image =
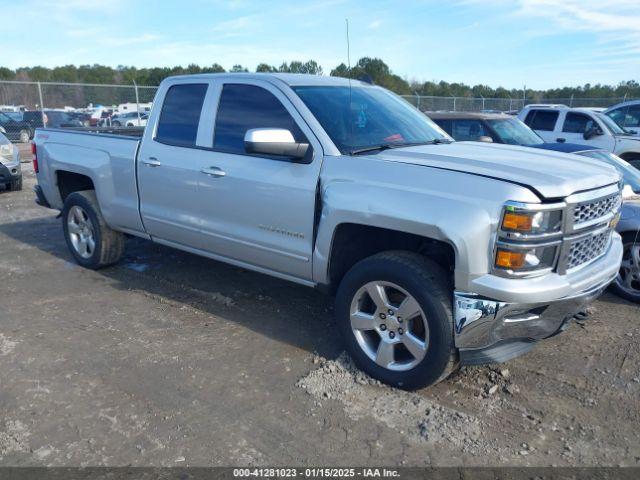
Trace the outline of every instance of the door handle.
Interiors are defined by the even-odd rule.
[[[559,138],[558,138],[555,140],[559,143],[565,143],[566,141],[566,139],[561,137]]]
[[[213,167],[208,167],[201,169],[201,172],[208,175],[215,177],[224,177],[227,173],[221,169],[217,167],[211,166]]]
[[[148,166],[151,167],[157,167],[161,165],[161,162],[157,160],[158,159],[154,157],[150,157],[147,159],[143,160],[143,163]]]

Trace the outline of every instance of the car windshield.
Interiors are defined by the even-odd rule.
[[[594,114],[603,122],[613,135],[622,135],[628,132],[623,129],[608,116],[601,113]]]
[[[445,141],[454,141],[431,120],[400,97],[380,87],[353,86],[350,90],[349,86],[298,86],[292,88],[310,110],[342,154],[351,154],[358,150],[387,145],[397,146]]]
[[[505,119],[489,119],[485,121],[494,131],[502,141],[507,144],[527,146],[538,145],[544,143],[541,137],[519,120],[515,118],[509,118]]]
[[[587,151],[579,152],[580,155],[604,161],[613,166],[619,171],[623,178],[624,183],[630,186],[633,191],[640,194],[640,171],[635,168],[624,160],[612,153],[600,150],[591,150]]]

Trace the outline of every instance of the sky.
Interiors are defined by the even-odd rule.
[[[409,80],[439,80],[515,88],[539,89],[595,83],[615,84],[625,80],[640,80],[640,0],[455,0],[451,1],[411,0],[296,0],[253,1],[249,0],[108,0],[0,0],[2,18],[0,65],[12,68],[39,65],[50,67],[69,64],[130,65],[140,67],[219,63],[227,69],[238,63],[252,70],[261,62],[278,65],[284,61],[314,59],[321,64],[326,74],[337,65],[347,60],[345,18],[349,19],[352,64],[362,56],[379,57],[385,61],[395,73]]]

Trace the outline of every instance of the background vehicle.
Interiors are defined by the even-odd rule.
[[[18,148],[14,146],[8,138],[2,133],[0,133],[0,184],[4,186],[6,190],[22,190],[22,175]]]
[[[549,107],[527,106],[517,115],[520,119],[542,137],[547,142],[584,143],[614,153],[630,163],[636,168],[640,168],[640,138],[632,136],[624,130],[608,116],[588,109],[561,107]]]
[[[58,129],[37,130],[35,140],[36,193],[39,204],[62,210],[62,226],[69,249],[79,265],[98,269],[118,261],[123,255],[126,233],[336,294],[336,328],[357,365],[375,378],[402,388],[417,388],[446,378],[458,365],[503,361],[531,350],[537,341],[557,333],[616,277],[622,256],[621,240],[611,225],[618,215],[620,202],[619,173],[601,162],[509,145],[456,142],[417,109],[385,89],[353,80],[323,76],[246,73],[173,77],[164,80],[158,90],[150,118],[141,138]]]
[[[138,126],[146,126],[148,115],[143,113],[138,114],[137,112],[128,112],[124,113],[118,113],[114,114],[111,118],[111,126],[125,126],[129,127]]]
[[[91,125],[91,115],[88,113],[76,111],[70,111],[72,112],[67,112],[70,117],[81,122],[82,126],[86,127],[90,127]]]
[[[613,106],[605,110],[604,114],[608,116],[618,124],[622,128],[635,135],[640,135],[640,100],[631,101],[622,103]]]
[[[48,128],[53,128],[83,127],[83,123],[79,120],[75,118],[65,111],[51,110],[44,110],[43,112],[37,111],[32,111],[24,112],[23,116],[23,120],[29,124],[33,129],[44,127],[43,120]]]
[[[33,136],[34,129],[28,123],[23,121],[22,118],[23,114],[20,112],[0,112],[0,126],[4,128],[5,134],[8,139],[12,141],[18,141],[26,144]]]

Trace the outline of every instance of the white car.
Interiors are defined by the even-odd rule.
[[[128,127],[141,126],[146,126],[148,114],[144,113],[130,112],[123,113],[118,113],[114,114],[111,118],[111,126],[124,126]]]
[[[587,144],[614,153],[640,170],[640,137],[631,134],[617,124],[607,115],[585,108],[572,108],[560,105],[547,106],[543,105],[529,105],[519,112],[517,117],[542,137],[545,142],[554,143],[564,143]]]
[[[607,109],[604,113],[616,122],[619,126],[636,135],[640,135],[640,100],[624,102],[613,106]]]

